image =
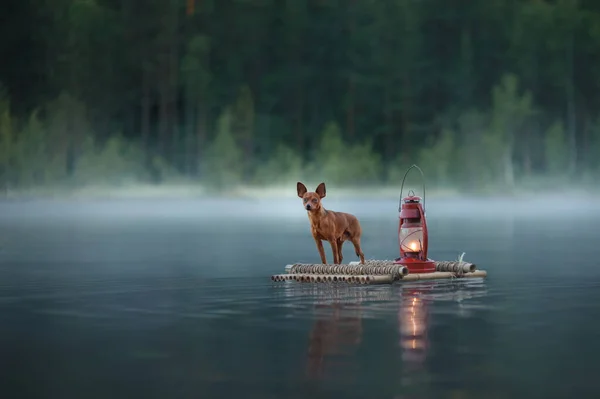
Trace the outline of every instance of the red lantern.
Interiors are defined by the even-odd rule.
[[[435,263],[427,257],[428,251],[428,234],[424,208],[421,202],[421,197],[415,196],[413,192],[409,192],[408,196],[401,199],[401,203],[399,211],[399,237],[400,257],[395,260],[395,263],[403,265],[407,267],[410,273],[430,273],[435,271]],[[416,168],[423,174],[420,168],[414,164],[406,171],[402,185],[401,196],[406,176],[412,168]],[[425,188],[423,184],[423,192],[425,197]]]

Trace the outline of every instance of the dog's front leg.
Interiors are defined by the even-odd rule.
[[[336,240],[334,239],[330,240],[329,241],[332,251],[334,260],[334,264],[340,264],[339,256],[338,251],[338,245]]]
[[[323,264],[327,264],[325,253],[322,241],[320,239],[316,238],[315,239],[315,240],[320,257]]]

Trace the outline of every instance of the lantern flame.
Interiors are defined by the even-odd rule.
[[[413,251],[416,252],[420,251],[421,249],[419,241],[413,240],[408,243],[408,248]]]

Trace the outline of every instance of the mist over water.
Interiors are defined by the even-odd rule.
[[[437,397],[593,397],[600,393],[594,378],[599,370],[600,345],[596,340],[600,310],[600,264],[598,260],[600,205],[595,199],[586,197],[509,199],[433,198],[426,200],[431,259],[454,260],[464,251],[466,259],[489,273],[486,280],[427,282],[381,286],[312,285],[270,282],[270,275],[283,272],[285,264],[318,262],[318,255],[300,199],[292,198],[226,199],[51,201],[0,203],[0,350],[9,366],[0,389],[3,397],[229,397],[365,397],[380,398]],[[363,227],[363,249],[368,260],[397,258],[398,201],[337,198],[325,198],[326,209],[355,213]],[[350,245],[344,246],[344,262],[356,260]],[[327,259],[332,260],[329,246],[325,244]]]
[[[600,399],[600,189],[600,6],[594,1],[256,1],[84,1],[11,1],[0,12],[0,207],[0,362],[0,399],[189,398],[357,398],[378,399],[553,398]],[[305,210],[296,194],[299,179],[311,191],[326,181],[325,208],[355,214],[362,225],[361,249],[369,261],[398,258],[398,194],[423,193],[429,231],[428,257],[434,260],[465,260],[488,272],[486,279],[403,282],[383,286],[273,282],[270,276],[283,273],[287,264],[320,262]],[[343,245],[343,263],[357,260],[352,243]],[[334,261],[329,243],[323,244],[328,261]]]

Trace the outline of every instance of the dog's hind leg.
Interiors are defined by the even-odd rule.
[[[343,259],[342,248],[344,242],[343,239],[339,239],[337,240],[338,256],[338,260],[341,265]]]
[[[361,249],[360,240],[360,238],[358,237],[352,237],[351,240],[354,246],[355,250],[356,256],[360,258],[360,263],[363,264],[365,263],[364,255]]]

